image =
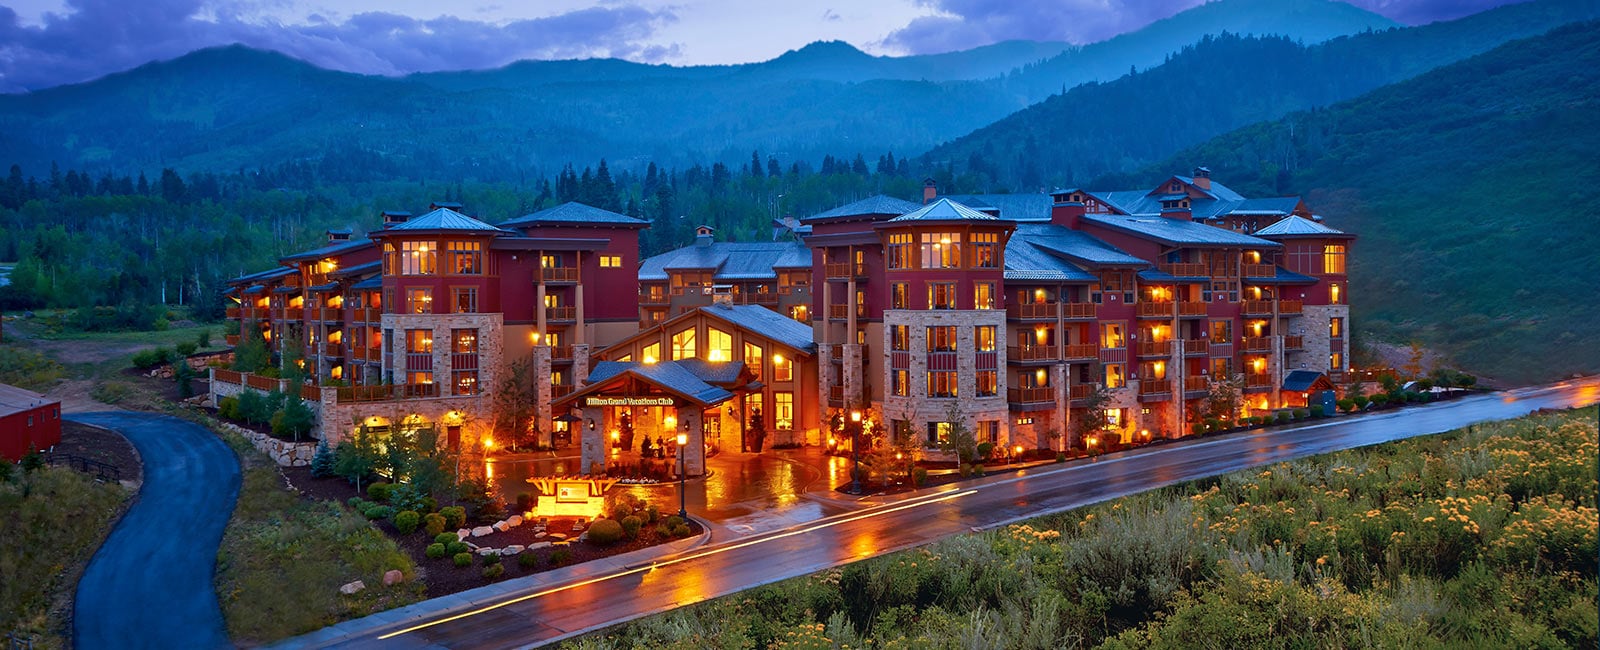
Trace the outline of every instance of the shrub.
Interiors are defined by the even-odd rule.
[[[390,518],[394,516],[394,510],[391,506],[375,505],[368,508],[364,513],[367,518],[373,520]]]
[[[360,497],[352,497],[346,502],[349,507],[358,511],[364,512],[369,505],[368,502]]]
[[[649,505],[645,510],[645,519],[646,523],[651,524],[658,522],[660,519],[660,512],[658,507],[654,505]]]
[[[926,485],[928,473],[925,468],[918,467],[913,470],[913,481],[916,486]],[[1064,454],[1060,460],[1064,461]]]
[[[197,343],[193,342],[183,342],[178,344],[175,346],[176,356],[186,358],[197,351]]]
[[[200,349],[211,347],[211,333],[208,327],[198,332],[195,344]]]
[[[1294,409],[1294,415],[1295,419],[1306,419],[1310,417],[1311,413],[1308,409]]]
[[[1325,417],[1326,413],[1323,405],[1319,404],[1317,405],[1312,405],[1308,410],[1309,417],[1320,418]]]
[[[488,553],[480,556],[480,562],[485,566],[498,565],[501,561],[501,557],[496,553]]]
[[[328,444],[325,438],[318,442],[310,467],[311,474],[315,477],[326,477],[334,475],[334,457],[332,449]]]
[[[524,569],[531,569],[537,567],[539,563],[540,556],[534,553],[525,553],[519,555],[517,561],[518,566]]]
[[[428,535],[436,538],[443,534],[446,522],[443,516],[437,513],[430,513],[422,517],[423,526],[425,531]],[[455,533],[449,533],[451,539],[455,539]]]
[[[1352,413],[1356,408],[1356,403],[1351,397],[1337,400],[1336,405],[1338,409],[1346,413]]]
[[[533,509],[533,496],[531,493],[523,492],[517,494],[515,499],[516,503],[516,508],[518,513],[528,512]]]
[[[443,544],[460,543],[457,534],[453,532],[441,532],[433,535],[434,542]]]
[[[135,368],[142,370],[148,370],[166,362],[169,352],[163,348],[158,348],[140,351],[136,353],[131,357],[131,362]]]
[[[550,564],[557,567],[562,566],[570,562],[571,558],[571,550],[562,548],[554,551],[549,555]]]
[[[425,550],[426,557],[433,559],[442,559],[446,554],[446,548],[444,544],[436,542],[427,546]]]
[[[687,537],[692,534],[692,529],[686,524],[680,524],[672,529],[672,537],[681,538]]]
[[[393,486],[388,495],[388,503],[398,509],[416,511],[420,514],[430,512],[428,508],[428,498],[420,487],[412,483],[407,483]]]
[[[603,546],[612,544],[622,539],[625,534],[622,525],[615,520],[609,519],[596,519],[591,525],[587,534],[587,539],[592,543]]]
[[[971,474],[972,468],[970,464],[966,463],[960,463],[958,467],[958,475],[962,478],[968,478]]]
[[[1062,463],[1066,462],[1067,458],[1065,452],[1057,452],[1055,455],[1055,463]],[[923,470],[923,471],[925,475],[925,470]]]
[[[1292,422],[1293,417],[1292,413],[1286,411],[1276,414],[1275,421],[1280,424]]]
[[[217,411],[219,416],[226,419],[239,419],[238,406],[239,408],[239,399],[234,396],[229,396],[221,399],[217,404]]]
[[[373,483],[368,486],[366,491],[369,499],[378,503],[388,502],[394,489],[393,484],[383,483]]]
[[[482,572],[483,577],[490,580],[496,579],[502,576],[505,570],[503,565],[496,562],[495,564],[485,567]]]
[[[1191,428],[1193,434],[1198,436],[1207,433],[1207,426],[1205,422],[1193,422]]]
[[[990,457],[995,447],[994,443],[989,442],[985,442],[977,445],[976,449],[977,453],[977,458],[982,459],[986,459]]]
[[[457,540],[448,542],[445,543],[447,554],[452,555],[469,552],[469,547],[465,542]]]
[[[394,523],[398,531],[403,535],[412,533],[416,530],[420,522],[421,517],[417,512],[410,510],[405,510],[397,513],[394,518]]]
[[[972,471],[974,476],[980,477],[985,476],[985,467],[981,464],[977,464],[972,466]]]
[[[465,509],[461,506],[452,506],[443,508],[438,512],[446,519],[446,528],[458,529],[464,526],[466,521]]]
[[[644,521],[636,515],[630,515],[623,518],[620,522],[623,532],[628,540],[636,539],[641,531]]]
[[[463,568],[471,565],[473,557],[471,553],[465,552],[461,552],[453,555],[453,562],[456,567]]]

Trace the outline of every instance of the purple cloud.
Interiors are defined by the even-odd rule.
[[[622,4],[588,8],[552,16],[497,24],[444,16],[426,20],[385,12],[366,12],[336,23],[319,16],[302,26],[242,18],[247,1],[211,2],[200,0],[68,0],[69,14],[46,14],[41,27],[22,26],[14,10],[0,5],[0,92],[16,92],[87,80],[156,60],[173,58],[201,48],[237,43],[281,52],[326,68],[362,73],[392,75],[423,71],[493,68],[520,59],[613,57],[656,62],[679,52],[678,46],[645,43],[659,27],[676,19],[673,13]]]

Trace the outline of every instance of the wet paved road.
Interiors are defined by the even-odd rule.
[[[1516,417],[1538,409],[1588,405],[1600,401],[1600,379],[1593,378],[1550,386],[1471,397],[1452,402],[1301,427],[1190,441],[1103,456],[1097,461],[997,476],[910,499],[836,516],[784,530],[732,540],[613,575],[512,597],[488,606],[393,625],[338,641],[335,646],[360,648],[513,648],[537,646],[628,620],[756,586],[928,542],[976,528],[986,528],[1188,480],[1305,456],[1449,430],[1480,422]]]
[[[241,477],[235,453],[211,431],[181,419],[149,413],[108,412],[66,415],[66,419],[120,431],[137,449],[143,463],[144,479],[136,500],[92,559],[77,587],[74,620],[74,643],[78,648],[215,648],[229,645],[213,582],[218,545],[236,502]]]

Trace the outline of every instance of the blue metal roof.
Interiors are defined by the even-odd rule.
[[[1244,278],[1244,282],[1248,284],[1302,284],[1309,285],[1319,282],[1316,278],[1289,271],[1278,265],[1274,276],[1269,278],[1253,277]]]
[[[1019,225],[1008,243],[1008,256],[1013,242],[1024,242],[1056,255],[1063,256],[1072,261],[1089,265],[1130,266],[1149,266],[1150,262],[1122,251],[1087,233],[1070,229],[1060,225],[1028,223]]]
[[[382,289],[382,275],[376,275],[372,277],[353,284],[350,288],[358,290],[371,290]]]
[[[376,273],[381,271],[382,264],[381,260],[371,262],[347,267],[335,271],[330,274],[336,277],[345,278],[355,276],[364,275],[368,273]]]
[[[360,250],[375,245],[372,241],[366,238],[333,243],[325,246],[280,258],[281,262],[316,260]]]
[[[1331,379],[1327,379],[1325,373],[1307,370],[1294,370],[1285,375],[1282,385],[1283,390],[1294,392],[1302,392],[1310,390],[1319,380],[1324,380],[1331,389],[1332,386]]]
[[[1095,275],[1033,243],[1027,237],[1014,235],[1006,244],[1004,279],[1011,280],[1081,282],[1093,282],[1097,280]]]
[[[594,224],[648,226],[649,222],[622,214],[576,202],[568,202],[563,204],[516,218],[502,223],[500,227],[509,227],[532,226],[544,224]]]
[[[844,217],[878,215],[901,215],[920,209],[920,204],[884,195],[877,195],[803,218],[802,222]]]
[[[816,348],[811,327],[770,309],[757,305],[714,305],[702,307],[698,310],[709,316],[720,319],[749,332],[765,337],[808,355],[814,353]]]
[[[680,361],[662,361],[650,364],[631,362],[601,361],[595,365],[586,381],[586,386],[593,386],[626,374],[706,406],[718,404],[733,397],[733,393],[725,389],[712,385],[696,374],[695,370],[705,370],[708,365],[743,366],[735,361],[723,364],[687,363]],[[585,390],[573,393],[574,397]]]
[[[889,220],[892,223],[920,221],[987,221],[991,222],[1000,221],[1000,218],[981,212],[946,198],[941,198],[934,202],[910,212]]]
[[[1118,215],[1088,214],[1083,217],[1083,221],[1101,225],[1140,237],[1175,246],[1186,245],[1211,246],[1234,246],[1254,248],[1278,248],[1282,246],[1275,242],[1188,220],[1168,218],[1152,215]]]
[[[266,280],[286,276],[296,272],[294,268],[280,266],[264,271],[243,275],[228,281],[229,284],[241,284],[249,282]]]
[[[1049,222],[1054,201],[1049,194],[1027,193],[1011,194],[946,195],[952,200],[974,208],[992,207],[998,210],[1000,218],[1019,222]]]
[[[1343,232],[1302,217],[1291,215],[1253,233],[1257,236],[1310,236],[1333,235],[1346,235]]]
[[[639,280],[669,280],[669,270],[714,270],[713,281],[727,281],[777,279],[777,268],[810,268],[812,258],[810,250],[801,242],[715,242],[707,245],[691,245],[647,258],[641,262],[638,273]]]
[[[453,231],[487,233],[502,233],[507,231],[447,208],[439,208],[423,215],[392,226],[385,230],[394,232],[403,231]]]

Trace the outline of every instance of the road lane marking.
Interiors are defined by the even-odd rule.
[[[514,604],[613,579],[666,567],[759,544],[816,531],[826,528],[922,506],[951,500],[977,493],[977,488],[969,488],[934,498],[877,509],[848,517],[727,546],[710,549],[689,555],[658,562],[544,590],[448,617],[410,627],[379,636],[378,640],[386,640],[394,637],[481,614]]]

